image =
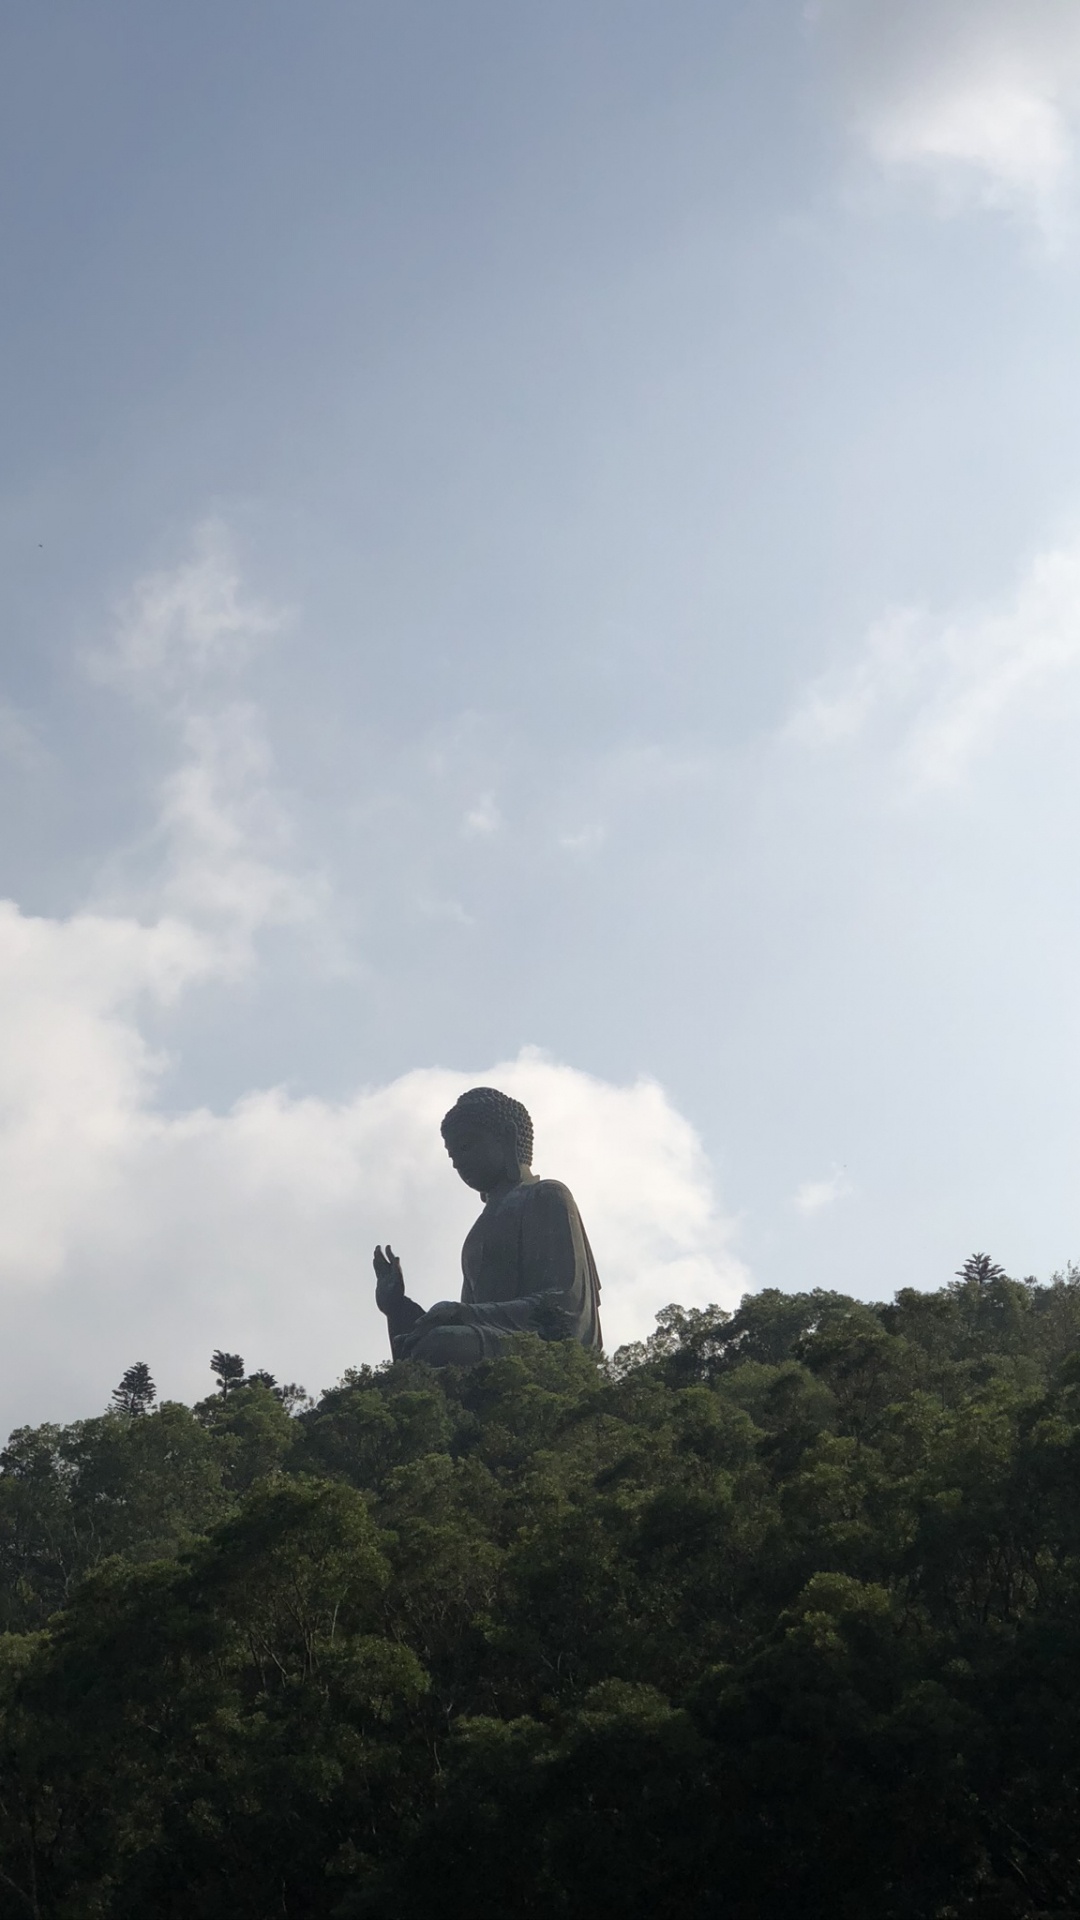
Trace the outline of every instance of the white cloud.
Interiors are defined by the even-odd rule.
[[[1077,113],[1080,108],[1080,14],[1073,0],[912,0],[900,7],[891,0],[826,0],[816,13],[826,46],[841,66],[856,127],[877,161],[889,169],[921,174],[932,184],[944,212],[979,204],[1032,217],[1052,244],[1062,239],[1076,176]]]
[[[233,702],[216,712],[190,715],[183,723],[184,762],[162,785],[158,833],[168,850],[160,885],[161,904],[198,925],[216,928],[232,967],[250,961],[252,937],[260,928],[312,919],[323,899],[326,886],[316,875],[296,873],[290,862],[294,851],[292,823],[271,787],[273,759],[257,708]]]
[[[1005,609],[974,609],[941,621],[914,610],[895,613],[874,627],[858,660],[812,686],[784,729],[785,739],[822,750],[867,739],[895,765],[910,792],[955,785],[1010,732],[1055,718],[1080,697],[1080,538],[1035,557]]]
[[[827,1178],[803,1181],[792,1197],[792,1205],[805,1216],[813,1216],[831,1207],[852,1192],[851,1185],[843,1168],[835,1168]]]
[[[145,927],[132,919],[86,913],[61,921],[27,917],[9,900],[0,904],[0,1183],[0,1270],[8,1284],[33,1287],[56,1277],[89,1210],[115,1222],[119,1162],[130,1140],[130,1115],[144,1109],[161,1066],[141,1034],[136,1016],[140,1004],[174,1002],[185,987],[217,971],[217,951],[193,927],[170,918]]]
[[[165,1062],[148,1041],[148,1014],[212,979],[237,980],[254,962],[260,928],[315,911],[319,892],[293,872],[290,822],[275,792],[259,711],[232,698],[214,703],[206,684],[274,622],[266,613],[249,620],[221,532],[187,566],[136,589],[115,652],[121,681],[149,688],[177,735],[180,766],[163,784],[157,821],[143,849],[143,886],[114,879],[104,903],[66,918],[34,918],[0,901],[0,1284],[7,1329],[0,1378],[0,1420],[62,1418],[96,1409],[132,1359],[147,1359],[163,1392],[193,1396],[209,1388],[207,1356],[219,1344],[316,1389],[352,1363],[385,1357],[385,1328],[373,1305],[370,1249],[388,1238],[401,1253],[417,1296],[428,1303],[460,1289],[459,1248],[477,1202],[454,1178],[439,1138],[439,1118],[468,1083],[496,1083],[525,1099],[536,1119],[539,1169],[566,1179],[578,1194],[601,1268],[608,1347],[648,1332],[661,1305],[732,1300],[745,1285],[696,1135],[652,1081],[618,1087],[531,1052],[466,1074],[429,1066],[339,1100],[295,1096],[280,1087],[251,1091],[226,1111],[163,1112],[156,1098]]]
[[[137,697],[149,698],[176,736],[180,762],[159,789],[156,825],[143,843],[111,862],[105,904],[179,917],[216,941],[219,972],[232,976],[252,964],[254,935],[264,927],[312,920],[325,900],[326,887],[320,876],[295,870],[292,822],[273,789],[273,758],[259,708],[226,692],[266,636],[280,629],[284,616],[245,598],[227,530],[215,521],[196,530],[193,556],[171,573],[153,573],[138,581],[120,615],[111,647],[90,661],[92,671]],[[137,883],[126,878],[134,858],[141,870]]]
[[[283,626],[285,614],[247,598],[242,589],[239,567],[228,530],[219,520],[208,520],[195,529],[191,559],[174,569],[147,574],[138,581],[122,607],[111,646],[90,662],[99,675],[165,701],[185,701],[196,683],[222,673],[232,677],[247,664],[258,645]]]
[[[859,737],[885,706],[892,707],[907,701],[922,683],[925,649],[919,615],[911,609],[891,613],[875,625],[868,636],[862,654],[853,665],[827,675],[811,685],[784,726],[783,735],[788,740],[814,748],[828,748]]]

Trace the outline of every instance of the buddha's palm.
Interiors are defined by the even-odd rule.
[[[377,1247],[374,1252],[374,1267],[376,1278],[376,1304],[384,1314],[390,1316],[401,1306],[405,1298],[405,1284],[400,1260],[388,1244],[385,1249]]]

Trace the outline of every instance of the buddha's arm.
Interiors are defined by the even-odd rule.
[[[376,1277],[376,1303],[387,1319],[392,1355],[395,1359],[402,1357],[400,1347],[418,1320],[422,1319],[424,1311],[419,1305],[407,1297],[400,1261],[388,1244],[385,1251],[380,1247],[375,1249],[374,1266]]]
[[[418,1322],[424,1318],[424,1309],[404,1295],[398,1304],[386,1314],[392,1355],[396,1359],[404,1357],[400,1349]]]

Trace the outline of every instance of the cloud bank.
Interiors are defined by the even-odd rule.
[[[258,709],[235,698],[235,672],[277,621],[244,601],[223,532],[209,529],[188,566],[141,583],[120,623],[115,648],[94,668],[159,707],[176,734],[178,763],[162,785],[136,888],[126,858],[112,864],[104,899],[66,918],[29,917],[12,901],[0,902],[0,1287],[5,1324],[0,1425],[96,1411],[128,1363],[147,1359],[163,1393],[192,1397],[209,1389],[208,1353],[219,1344],[317,1390],[351,1364],[385,1357],[384,1325],[372,1302],[371,1247],[388,1238],[401,1253],[414,1294],[427,1303],[459,1292],[458,1252],[477,1202],[454,1178],[438,1135],[440,1117],[467,1084],[493,1081],[527,1101],[537,1125],[538,1169],[569,1181],[580,1201],[604,1281],[604,1326],[609,1349],[649,1331],[656,1311],[674,1298],[691,1305],[736,1298],[745,1283],[697,1136],[653,1081],[616,1086],[530,1051],[465,1072],[427,1065],[334,1102],[277,1087],[252,1090],[227,1110],[163,1111],[157,1096],[167,1061],[147,1038],[153,1013],[218,980],[239,991],[258,964],[258,936],[267,926],[317,922],[329,889],[299,865],[287,814],[274,790],[272,758]]]

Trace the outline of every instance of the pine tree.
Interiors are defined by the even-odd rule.
[[[245,1364],[243,1358],[237,1354],[214,1350],[211,1359],[211,1368],[217,1378],[222,1395],[226,1396],[230,1391],[243,1384],[245,1372]]]
[[[970,1255],[961,1269],[957,1270],[957,1277],[966,1283],[983,1287],[991,1282],[1005,1278],[1005,1270],[984,1253]]]
[[[131,1415],[140,1415],[146,1413],[158,1395],[147,1362],[138,1362],[128,1368],[111,1395],[114,1411]]]

